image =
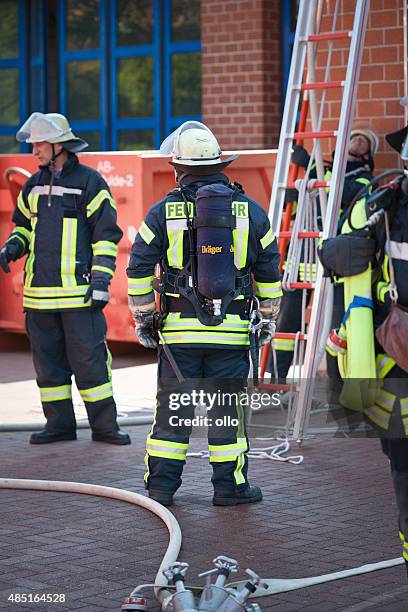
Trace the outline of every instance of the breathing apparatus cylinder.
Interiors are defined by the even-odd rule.
[[[193,224],[196,229],[197,261],[197,284],[200,294],[209,299],[214,300],[221,299],[235,289],[236,269],[234,265],[233,235],[232,231],[235,226],[235,218],[232,213],[232,198],[235,192],[226,185],[216,183],[201,187],[197,190],[196,199],[196,216]]]

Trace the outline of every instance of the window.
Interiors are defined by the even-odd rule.
[[[75,133],[82,137],[88,136],[89,150],[93,150],[95,146],[99,149],[106,149],[108,144],[107,102],[106,97],[106,51],[105,47],[106,35],[106,0],[58,0],[58,9],[59,98],[59,110],[67,116]]]
[[[15,134],[20,123],[25,117],[27,108],[26,101],[27,96],[20,96],[20,91],[24,88],[27,77],[25,67],[25,39],[24,34],[25,25],[24,0],[0,0],[0,79],[1,85],[0,108],[0,153],[11,153],[19,151],[19,146],[15,138]]]
[[[89,142],[89,150],[142,149],[157,148],[168,133],[184,121],[201,117],[200,0],[69,0],[0,0],[0,75],[2,86],[0,101],[0,152],[19,151],[14,134],[30,112],[61,112],[67,116],[75,133]],[[22,145],[20,150],[28,150],[28,145]]]

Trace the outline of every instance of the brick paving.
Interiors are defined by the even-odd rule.
[[[264,460],[251,460],[250,480],[263,486],[264,503],[232,508],[220,508],[211,506],[210,469],[206,460],[191,457],[186,466],[183,485],[177,495],[173,511],[183,530],[183,545],[180,558],[190,564],[189,581],[194,584],[201,583],[196,574],[210,568],[212,558],[219,554],[230,555],[239,561],[241,569],[236,579],[243,579],[246,566],[267,578],[296,578],[327,573],[399,556],[401,552],[396,533],[397,515],[387,463],[380,451],[378,440],[314,439],[306,440],[302,449],[306,461],[298,466]],[[79,610],[90,612],[101,610],[119,611],[122,599],[138,584],[152,581],[167,546],[167,530],[158,518],[145,510],[119,501],[74,494],[28,491],[0,490],[0,610]],[[79,481],[117,487],[143,493],[143,445],[147,426],[129,428],[134,443],[129,447],[115,447],[91,442],[89,431],[81,429],[78,441],[40,447],[29,447],[27,433],[0,433],[0,477]],[[404,567],[398,567],[258,599],[263,611],[322,611],[343,610],[406,611],[408,598]],[[6,602],[10,593],[66,593],[66,604],[24,606]],[[196,438],[192,440],[192,449],[204,448],[204,441]],[[151,610],[159,610],[150,597]]]

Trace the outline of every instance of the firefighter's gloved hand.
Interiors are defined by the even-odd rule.
[[[19,245],[11,243],[6,243],[8,244],[4,245],[0,251],[0,266],[5,273],[9,273],[10,269],[8,264],[10,261],[14,261],[18,258],[20,251]]]
[[[90,308],[92,310],[101,310],[108,304],[109,300],[108,284],[100,281],[98,282],[91,282],[90,286],[84,298],[84,302],[87,303],[91,299]]]
[[[358,236],[351,234],[343,234],[334,238],[326,239],[318,249],[319,258],[325,268],[339,277],[347,277],[356,275],[365,271],[368,267],[369,263],[373,260],[375,253],[375,241],[371,238],[367,236]]]
[[[264,322],[261,327],[259,337],[259,346],[261,347],[269,343],[275,335],[276,329],[276,321],[278,317],[280,309],[281,297],[277,297],[275,298],[268,298],[260,301],[259,311],[261,314]]]
[[[309,163],[310,156],[305,148],[301,145],[295,144],[293,147],[293,151],[291,161],[298,166],[302,167],[306,169]]]
[[[136,335],[140,343],[146,348],[154,349],[158,347],[157,335],[154,329],[153,318],[155,310],[151,310],[149,311],[136,311],[132,313],[133,317],[135,321],[135,329]]]
[[[259,347],[263,347],[265,345],[270,343],[274,336],[276,332],[276,320],[265,320],[261,327],[258,341],[259,343]]]
[[[260,301],[259,310],[263,318],[271,320],[276,321],[278,317],[280,311],[281,297],[277,297],[275,298],[270,298],[264,299]]]

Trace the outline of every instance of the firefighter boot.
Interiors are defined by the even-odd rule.
[[[43,431],[33,433],[30,437],[29,444],[44,444],[63,441],[67,441],[76,440],[77,436],[75,432],[65,432],[55,433],[45,430],[41,430]]]
[[[223,492],[215,491],[213,498],[213,505],[226,506],[237,505],[241,504],[254,503],[262,500],[262,493],[261,488],[255,485],[246,487],[246,489],[239,491],[227,491]]]
[[[128,434],[119,430],[115,431],[102,433],[92,432],[92,441],[104,442],[116,445],[126,445],[131,444],[131,440],[129,434]]]
[[[169,507],[173,505],[173,494],[167,491],[153,489],[149,489],[148,492],[149,498],[150,498],[164,506]]]

